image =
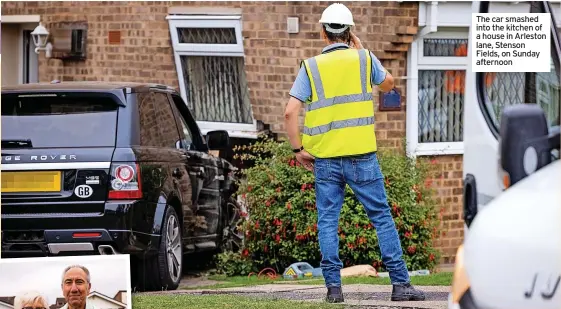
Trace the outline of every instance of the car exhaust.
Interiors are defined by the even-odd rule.
[[[117,253],[115,249],[110,245],[99,245],[98,248],[99,253],[102,255],[116,255]]]

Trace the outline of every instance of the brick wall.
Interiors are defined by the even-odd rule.
[[[81,80],[153,82],[179,87],[166,15],[170,6],[201,6],[200,2],[46,2],[2,2],[2,15],[38,14],[47,28],[54,23],[64,21],[84,21],[88,23],[87,61],[79,62],[40,59],[40,81],[59,79],[64,81]],[[324,8],[333,2],[316,2],[204,2],[204,7],[242,8],[246,71],[253,112],[256,119],[270,125],[274,133],[284,134],[283,119],[284,106],[289,98],[288,94],[303,59],[319,54],[325,43],[320,38],[318,21]],[[355,32],[365,47],[371,50],[396,79],[396,85],[406,106],[406,85],[404,77],[407,69],[406,54],[408,45],[417,31],[418,6],[417,2],[346,2],[353,13],[356,26]],[[434,185],[440,192],[439,198],[445,207],[443,227],[448,229],[441,242],[445,262],[451,262],[462,236],[461,217],[461,156],[440,157],[436,160],[444,179],[435,178]],[[405,133],[405,110],[397,112],[376,112],[376,130],[379,147],[399,148]],[[286,29],[286,17],[299,17],[299,34],[287,34]],[[121,45],[109,45],[107,33],[111,30],[121,30]],[[373,103],[377,106],[378,100],[376,95]]]
[[[439,156],[432,158],[428,158],[432,164],[434,174],[426,184],[436,190],[437,195],[436,199],[441,207],[441,235],[435,246],[440,248],[442,256],[441,263],[446,264],[450,264],[455,262],[456,250],[463,241],[464,232],[463,213],[463,182],[462,155],[448,155],[446,156]]]

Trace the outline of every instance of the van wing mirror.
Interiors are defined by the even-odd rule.
[[[208,145],[209,150],[225,150],[230,147],[230,141],[228,132],[224,130],[214,130],[216,131],[211,131],[207,132],[206,137],[207,147]]]
[[[509,179],[505,186],[511,186],[550,163],[552,159],[551,154],[552,149],[558,147],[560,140],[559,133],[549,133],[546,117],[541,107],[536,104],[516,104],[518,105],[506,106],[501,117],[500,136],[499,140],[500,162],[503,171],[507,173]]]

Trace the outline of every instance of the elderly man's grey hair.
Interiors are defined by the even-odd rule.
[[[23,293],[16,296],[14,300],[14,309],[21,309],[24,307],[29,306],[33,306],[39,303],[46,308],[48,308],[48,301],[46,297],[40,293],[36,291],[28,291]]]
[[[82,269],[85,273],[86,274],[87,282],[90,283],[91,277],[90,278],[90,274],[89,270],[84,266],[80,265],[75,264],[77,265],[71,265],[65,268],[62,275],[62,281],[64,281],[64,277],[69,270],[74,268],[78,268]]]

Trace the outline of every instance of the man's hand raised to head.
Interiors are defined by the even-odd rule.
[[[351,38],[351,48],[362,49],[363,49],[363,47],[359,38],[352,32],[350,32]]]

